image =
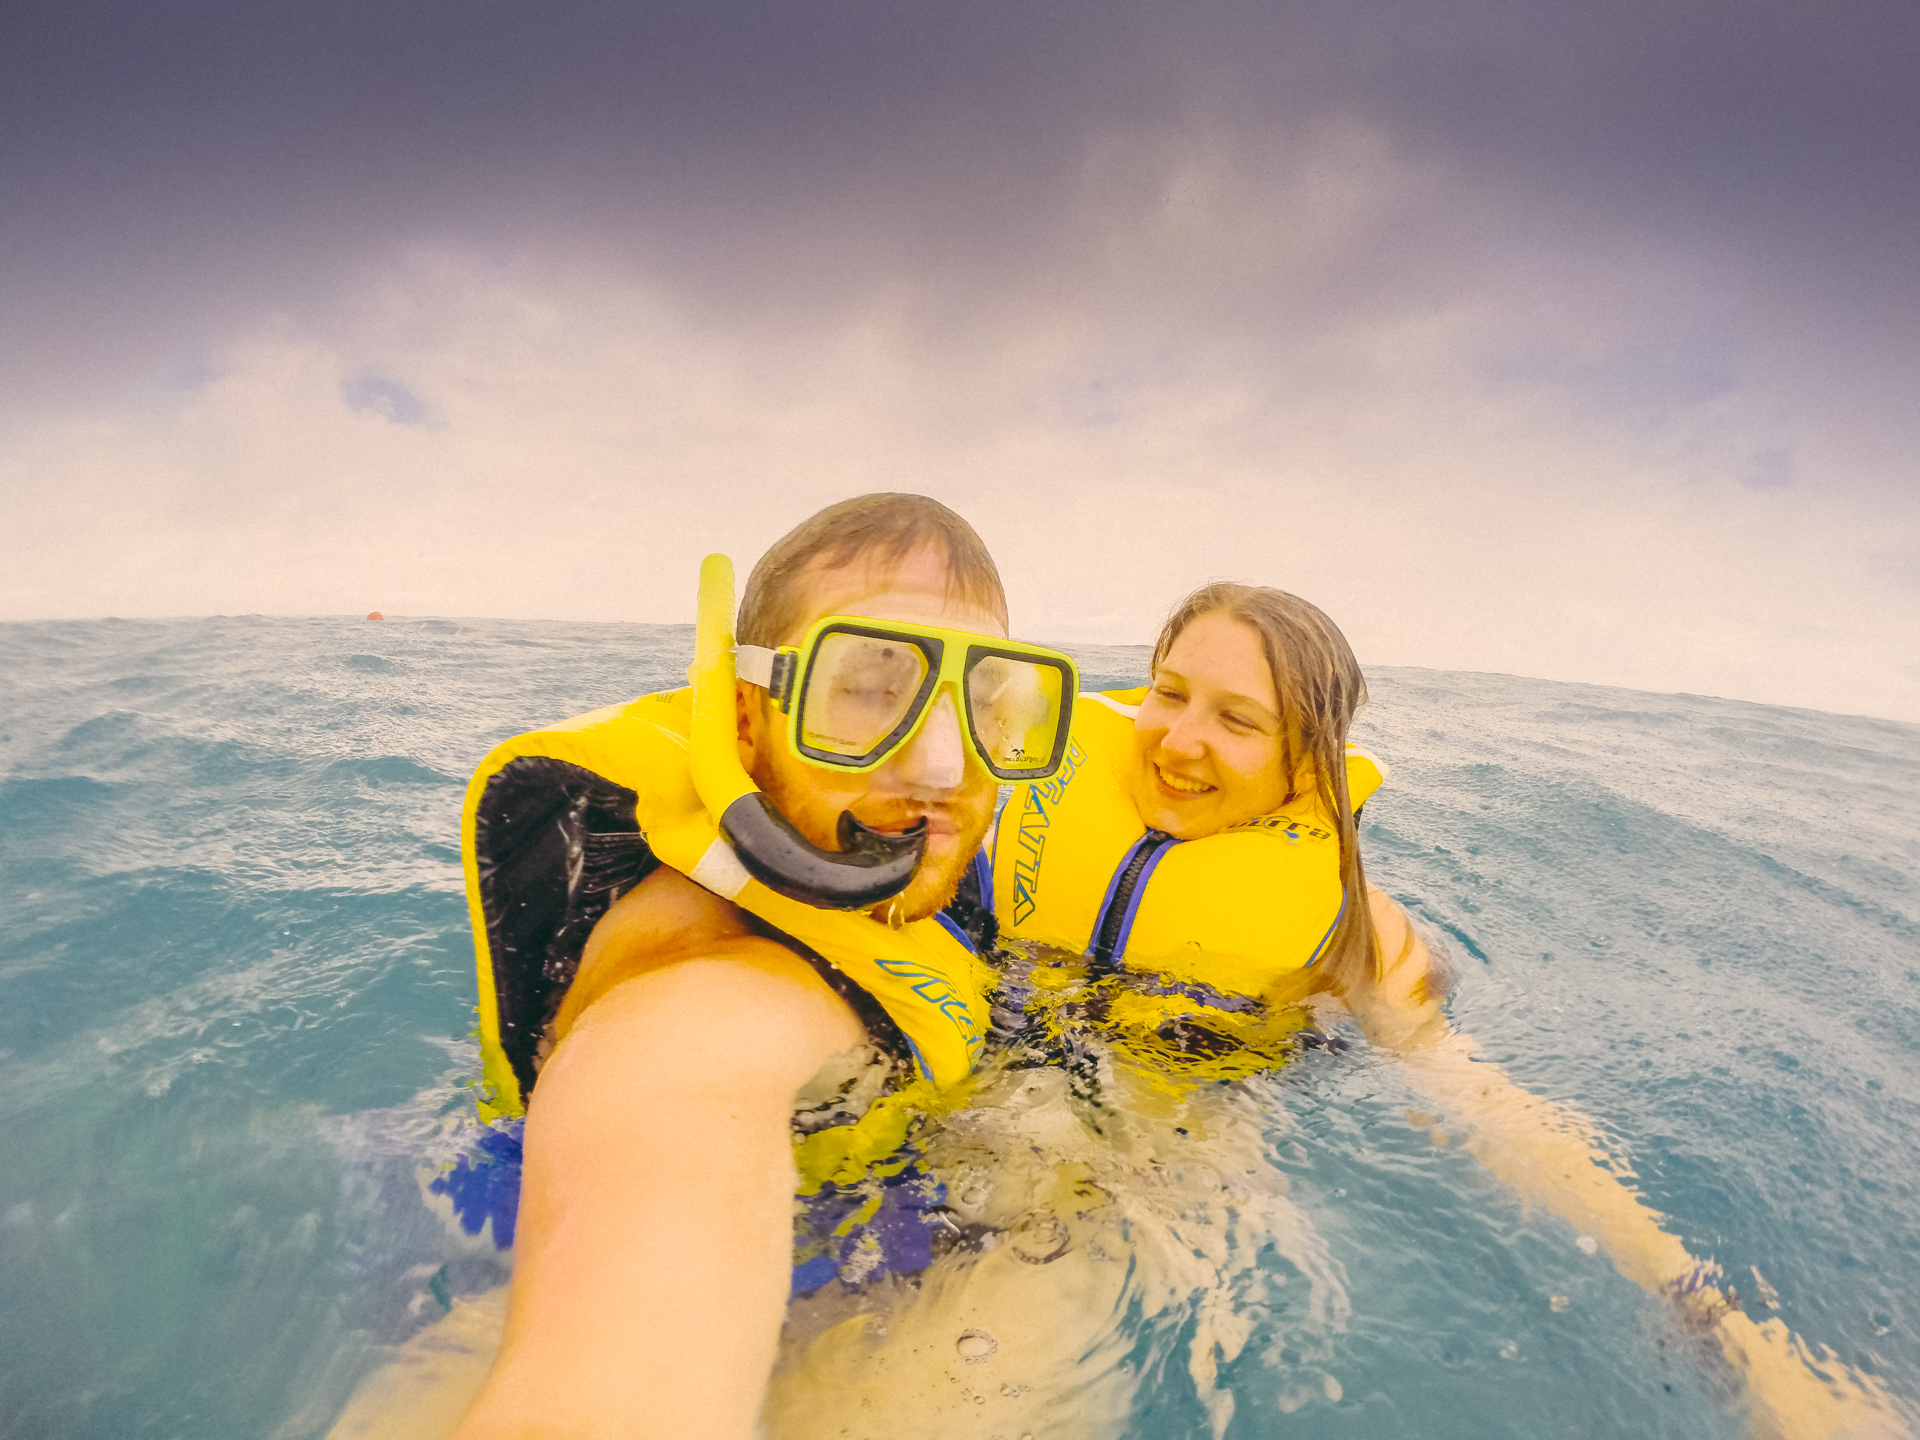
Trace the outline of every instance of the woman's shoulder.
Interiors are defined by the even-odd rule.
[[[1128,689],[1080,693],[1075,704],[1072,729],[1075,754],[1070,754],[1070,764],[1077,768],[1090,761],[1103,762],[1109,767],[1116,766],[1130,756],[1133,726],[1148,687],[1141,686]]]
[[[1100,718],[1106,715],[1117,715],[1131,725],[1136,718],[1149,686],[1140,686],[1102,691],[1084,691],[1079,694],[1075,718],[1085,715],[1091,718]]]
[[[1368,883],[1368,897],[1379,953],[1379,967],[1375,990],[1377,998],[1400,1012],[1424,1012],[1444,1000],[1450,981],[1449,968],[1427,946],[1404,909],[1376,884]]]

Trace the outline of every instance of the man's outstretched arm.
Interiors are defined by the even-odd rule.
[[[525,1174],[508,1319],[500,1357],[455,1440],[511,1440],[618,1435],[643,1440],[749,1440],[754,1431],[789,1291],[795,1183],[790,1132],[793,1098],[830,1057],[861,1044],[863,1031],[847,1007],[806,964],[772,941],[742,936],[707,947],[709,953],[633,974],[595,999],[546,1063],[527,1115]]]

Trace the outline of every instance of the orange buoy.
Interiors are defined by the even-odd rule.
[[[376,610],[369,613],[366,618],[370,621],[380,621],[384,620],[384,615],[380,612]]]

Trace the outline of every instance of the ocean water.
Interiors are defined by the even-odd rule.
[[[487,747],[518,730],[676,682],[690,654],[691,627],[245,618],[0,625],[0,1434],[38,1440],[319,1436],[390,1348],[508,1272],[490,1233],[467,1236],[428,1187],[472,1142],[474,978],[456,844],[464,779]],[[1370,873],[1448,944],[1457,966],[1451,1016],[1521,1083],[1590,1117],[1677,1235],[1724,1266],[1757,1316],[1775,1315],[1913,1404],[1920,1383],[1920,726],[1498,676],[1381,669],[1359,737],[1395,767],[1363,830]],[[1254,1338],[1219,1369],[1233,1436],[1737,1436],[1724,1383],[1658,1305],[1406,1114],[1421,1103],[1386,1060],[1358,1044],[1298,1060],[1260,1090],[1270,1163],[1339,1279],[1344,1308],[1301,1322],[1300,1258],[1276,1244],[1240,1317]],[[1205,1319],[1171,1311],[1133,1336],[1143,1395],[1131,1434],[1160,1440],[1214,1433],[1180,1346]],[[1126,646],[1081,652],[1092,683],[1136,678],[1145,652]]]

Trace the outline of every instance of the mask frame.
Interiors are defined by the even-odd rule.
[[[952,694],[967,744],[983,766],[1001,783],[1017,783],[1046,779],[1061,767],[1068,747],[1078,680],[1077,667],[1069,655],[1046,647],[937,626],[848,615],[828,615],[814,622],[799,645],[777,648],[742,645],[735,647],[736,676],[764,688],[787,719],[786,736],[790,751],[809,763],[843,772],[867,773],[881,766],[919,733],[943,692]],[[824,646],[832,637],[844,635],[898,643],[919,651],[924,671],[917,690],[898,721],[868,748],[853,755],[808,743],[805,724],[811,686],[820,672]],[[1040,765],[1012,766],[999,764],[987,739],[981,735],[971,690],[980,662],[996,658],[1032,665],[1058,676],[1049,747]]]

